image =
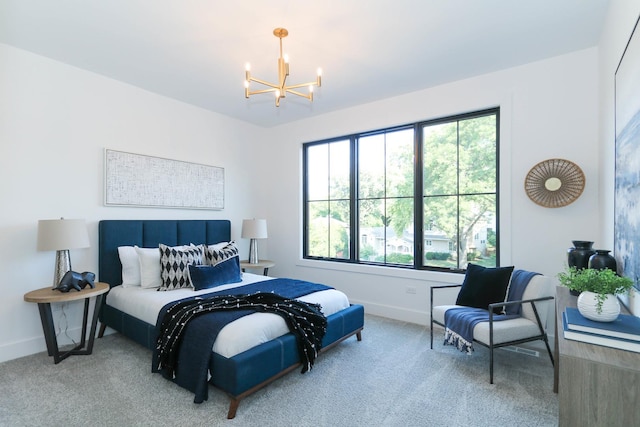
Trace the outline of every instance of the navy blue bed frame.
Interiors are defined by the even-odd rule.
[[[117,251],[118,246],[156,247],[161,243],[171,246],[194,244],[212,244],[230,240],[230,221],[226,220],[104,220],[99,222],[99,281],[107,283],[112,287],[122,284],[121,265]],[[212,352],[210,362],[210,370],[213,374],[210,383],[228,394],[231,399],[227,418],[234,418],[240,401],[245,397],[300,366],[295,336],[290,333],[277,339],[267,342],[230,358],[224,357]],[[155,326],[108,306],[108,293],[100,312],[101,329],[98,337],[102,337],[107,326],[117,331],[150,349],[155,347]],[[327,317],[328,324],[327,332],[323,340],[323,351],[355,334],[360,342],[364,321],[364,308],[360,305],[352,305],[346,309]]]

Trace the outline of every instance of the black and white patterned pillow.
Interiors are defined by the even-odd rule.
[[[162,285],[157,289],[163,291],[192,287],[188,270],[188,265],[199,265],[203,264],[203,252],[204,248],[202,245],[196,246],[187,246],[171,247],[163,244],[159,244]]]
[[[239,255],[239,251],[235,241],[230,241],[225,245],[221,247],[220,244],[216,245],[209,245],[204,248],[205,260],[205,264],[214,266],[221,262],[233,257]]]

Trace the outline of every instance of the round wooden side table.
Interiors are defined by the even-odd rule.
[[[25,302],[37,303],[39,310],[48,353],[49,356],[53,356],[55,365],[71,355],[88,355],[92,353],[93,346],[98,316],[104,295],[110,288],[107,283],[99,282],[95,282],[95,288],[87,286],[83,289],[79,291],[72,289],[67,292],[62,292],[51,287],[47,287],[29,292],[24,295]],[[51,303],[62,303],[81,299],[85,299],[81,342],[73,348],[63,353],[59,351],[51,309]],[[95,297],[94,311],[92,318],[89,338],[86,342],[86,333],[88,320],[89,302],[92,297]],[[85,350],[85,344],[88,344]]]

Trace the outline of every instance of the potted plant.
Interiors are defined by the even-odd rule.
[[[583,316],[589,319],[597,321],[612,321],[616,319],[620,312],[620,306],[616,296],[627,292],[633,285],[633,280],[619,275],[615,272],[609,269],[578,269],[575,267],[569,267],[566,271],[558,274],[560,284],[572,290],[580,293],[578,300],[578,309]]]

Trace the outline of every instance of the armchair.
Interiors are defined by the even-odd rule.
[[[507,346],[538,340],[544,341],[547,350],[552,364],[554,364],[553,356],[550,348],[546,331],[546,322],[548,310],[552,308],[551,302],[554,298],[554,290],[550,278],[542,275],[535,275],[529,282],[525,289],[521,299],[490,304],[487,311],[489,321],[483,321],[475,325],[473,329],[473,342],[488,348],[490,353],[490,383],[493,384],[494,349]],[[430,294],[430,342],[431,349],[433,349],[433,329],[435,324],[445,327],[445,313],[451,308],[463,308],[459,305],[435,305],[436,294],[444,294],[443,289],[462,288],[462,285],[445,285],[431,287]],[[515,306],[521,304],[520,314],[516,317],[498,321],[494,317],[494,310],[502,307]]]

